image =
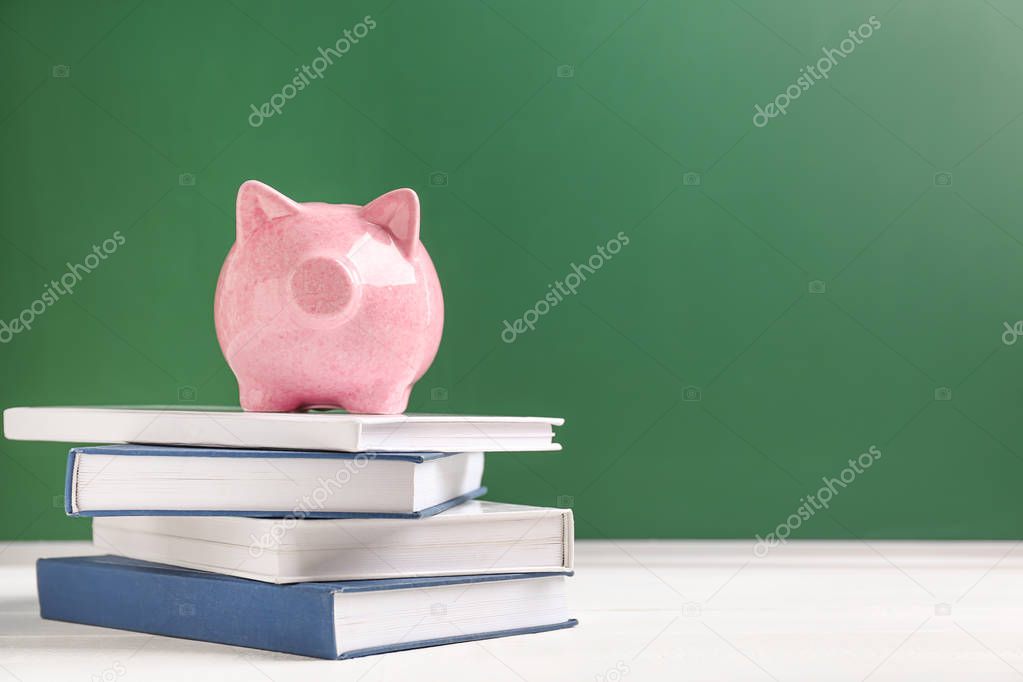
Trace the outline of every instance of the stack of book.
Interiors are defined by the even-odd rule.
[[[330,412],[282,414],[195,410],[83,408],[11,408],[3,416],[8,439],[122,444],[72,448],[68,459],[65,504],[68,515],[93,517],[93,544],[107,555],[38,560],[37,573],[41,616],[45,618],[334,659],[571,627],[564,585],[574,562],[572,511],[481,501],[484,452],[558,450],[552,434],[560,419],[426,415],[370,416]]]

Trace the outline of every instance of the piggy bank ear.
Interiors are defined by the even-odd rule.
[[[236,205],[236,216],[237,238],[239,242],[268,225],[274,220],[296,213],[302,209],[300,205],[269,186],[254,180],[249,180],[242,184],[238,193]]]
[[[362,208],[361,215],[364,219],[388,230],[403,253],[408,256],[412,255],[419,244],[420,212],[418,196],[413,190],[406,188],[391,191],[377,198]]]

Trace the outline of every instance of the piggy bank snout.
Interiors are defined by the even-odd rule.
[[[334,326],[352,317],[358,307],[361,290],[361,286],[352,267],[342,259],[325,255],[315,255],[300,261],[291,272],[288,283],[291,302],[297,314],[314,326]]]

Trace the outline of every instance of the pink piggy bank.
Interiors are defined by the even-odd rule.
[[[405,411],[412,385],[425,373],[436,355],[443,327],[443,301],[439,281],[430,257],[419,240],[420,214],[418,197],[412,189],[396,189],[363,206],[343,204],[297,203],[263,183],[247,180],[238,191],[236,240],[220,272],[215,301],[215,322],[220,346],[239,383],[241,408],[248,411],[282,412],[314,407],[339,407],[355,413],[395,414]]]

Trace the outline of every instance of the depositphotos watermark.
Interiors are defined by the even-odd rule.
[[[630,243],[630,238],[621,231],[603,246],[598,245],[595,253],[588,258],[583,265],[571,264],[572,271],[565,275],[563,280],[557,280],[548,286],[549,291],[530,308],[525,311],[521,317],[511,322],[504,320],[504,328],[501,332],[501,340],[510,345],[523,333],[534,330],[539,319],[565,300],[567,296],[576,294],[581,284],[587,280],[587,275],[592,275]]]
[[[595,682],[619,682],[631,672],[630,666],[622,660],[618,660],[614,665],[609,667],[603,672],[595,675]]]
[[[329,48],[318,47],[319,56],[313,59],[311,63],[294,69],[297,74],[266,102],[258,107],[254,104],[250,105],[252,110],[248,118],[249,125],[255,128],[260,127],[266,118],[281,114],[286,103],[311,84],[312,80],[322,78],[328,67],[333,65],[335,59],[340,59],[351,50],[352,46],[368,35],[377,25],[371,15],[366,15],[361,22],[357,23],[350,29],[345,29],[342,36]]]
[[[838,49],[822,47],[823,56],[813,65],[807,65],[800,69],[800,76],[790,85],[762,108],[759,104],[754,106],[753,124],[759,128],[765,127],[770,120],[780,115],[786,115],[790,104],[822,79],[828,79],[830,72],[838,63],[838,58],[845,59],[865,40],[871,37],[875,31],[881,29],[881,22],[873,15],[855,30],[848,31],[848,37],[840,41]]]
[[[351,480],[352,476],[360,472],[376,455],[372,453],[358,453],[351,459],[343,460],[343,466],[337,470],[332,478],[319,478],[317,487],[309,494],[304,496],[296,507],[286,517],[275,520],[270,529],[258,537],[254,534],[250,534],[250,545],[248,551],[253,558],[258,558],[268,549],[277,548],[288,531],[295,527],[298,521],[307,517],[312,513],[323,510],[326,501],[336,492],[340,490]]]
[[[128,673],[126,668],[119,660],[115,660],[113,665],[96,674],[90,676],[90,682],[114,682]]]
[[[84,275],[93,272],[104,261],[126,243],[124,235],[118,230],[98,246],[93,244],[92,252],[83,258],[81,263],[66,262],[66,272],[57,280],[51,280],[45,287],[42,294],[14,318],[9,320],[0,320],[0,343],[7,344],[19,333],[31,329],[37,317],[43,314],[63,296],[71,295],[78,283],[82,281]]]
[[[772,548],[787,542],[788,537],[819,510],[828,508],[830,503],[842,490],[855,481],[857,477],[872,466],[883,455],[877,447],[872,445],[866,452],[860,454],[857,458],[848,460],[848,467],[844,468],[836,478],[822,477],[823,486],[813,495],[808,495],[800,499],[801,505],[782,523],[764,537],[756,535],[757,542],[752,553],[759,558],[765,557]]]
[[[1013,346],[1023,335],[1023,319],[1011,324],[1007,321],[1003,322],[1004,330],[1001,337],[1003,344],[1007,346]]]

